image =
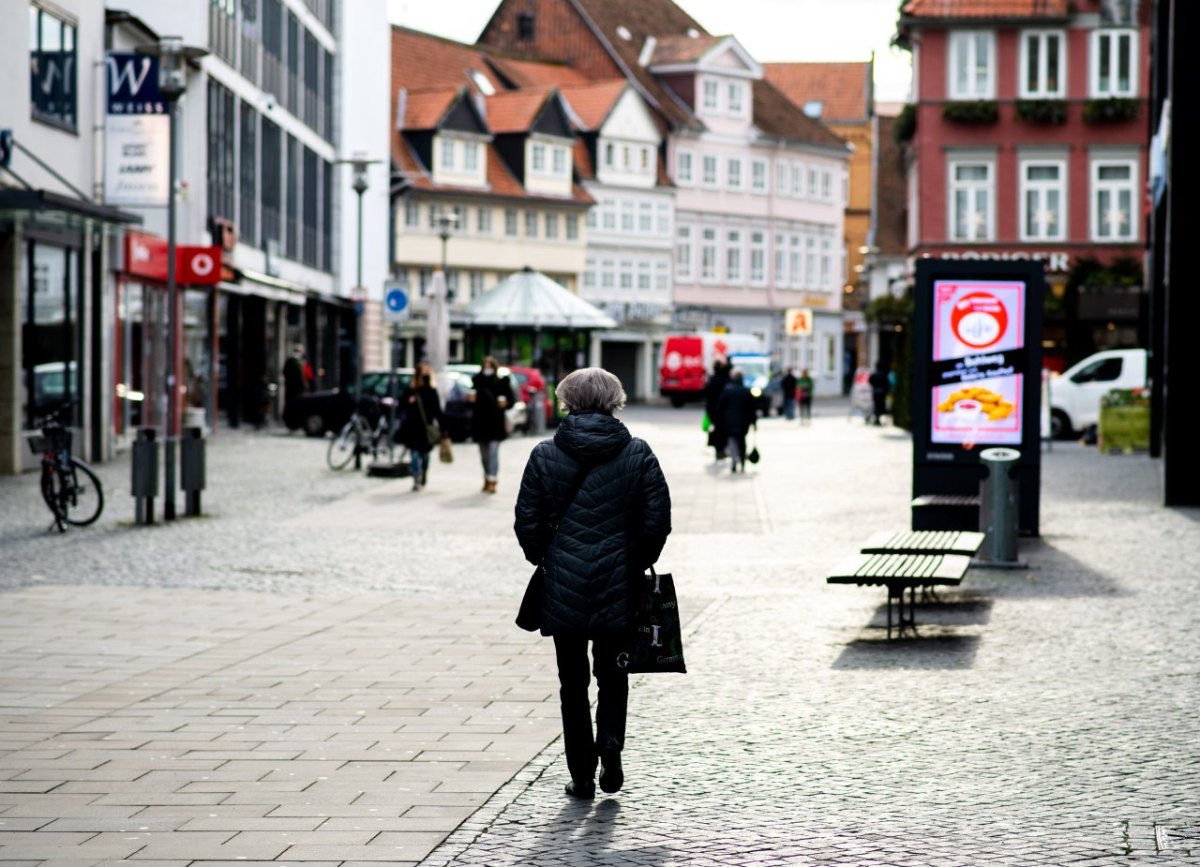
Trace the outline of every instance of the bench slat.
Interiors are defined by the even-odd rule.
[[[960,584],[970,564],[970,557],[952,554],[858,554],[842,563],[827,575],[827,583],[870,585],[905,586],[955,585]]]

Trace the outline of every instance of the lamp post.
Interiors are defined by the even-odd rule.
[[[184,45],[180,36],[162,36],[157,45],[138,49],[143,53],[159,57],[159,91],[168,104],[169,132],[168,242],[167,249],[168,358],[167,371],[168,404],[164,456],[165,461],[163,514],[165,520],[175,520],[176,445],[177,439],[179,389],[178,376],[179,333],[178,292],[176,270],[177,103],[187,88],[187,63],[208,55],[206,49]]]
[[[446,283],[446,301],[449,306],[454,300],[454,291],[449,282],[447,267],[447,251],[448,241],[453,231],[458,225],[458,217],[453,213],[442,211],[437,216],[438,235],[442,243],[441,269]]]

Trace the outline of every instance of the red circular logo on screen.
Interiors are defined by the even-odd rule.
[[[986,292],[975,292],[964,296],[956,302],[951,313],[950,322],[954,334],[961,343],[974,349],[985,349],[997,343],[1006,332],[1008,327],[1008,316],[1005,306],[996,296]]]

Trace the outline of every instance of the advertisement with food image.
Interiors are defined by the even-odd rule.
[[[933,357],[931,367],[931,442],[972,447],[978,445],[1021,444],[1023,371],[1025,367],[1024,316],[1025,284],[1019,281],[938,280],[934,286]]]

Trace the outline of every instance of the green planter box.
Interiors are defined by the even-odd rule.
[[[1149,398],[1140,390],[1113,390],[1102,398],[1098,426],[1098,445],[1102,454],[1115,449],[1127,453],[1137,450],[1148,450],[1150,445],[1150,417]]]

